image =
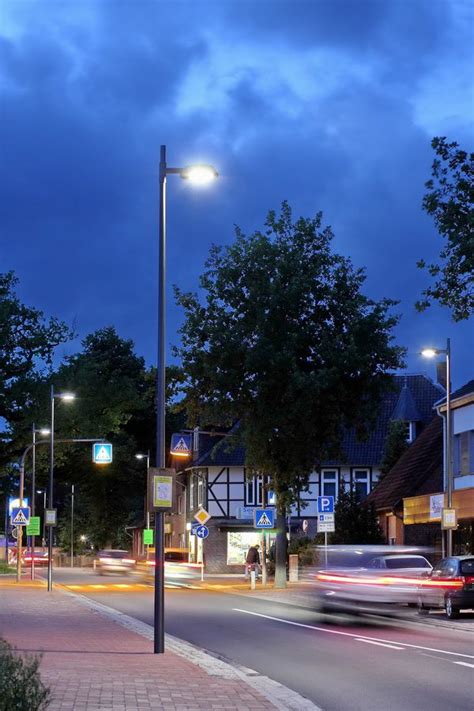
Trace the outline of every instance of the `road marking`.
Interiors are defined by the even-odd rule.
[[[365,636],[358,634],[329,629],[312,625],[292,621],[251,611],[238,608],[232,608],[233,611],[251,615],[294,626],[313,630],[335,635],[343,636],[353,638],[357,638],[372,639],[377,642],[385,642],[389,644],[396,644],[396,641]],[[474,655],[466,654],[433,648],[402,642],[405,648],[411,648],[434,652],[471,659],[474,659]]]
[[[474,664],[472,664],[460,661],[456,661],[452,663],[474,669]]]
[[[356,638],[355,641],[384,647],[397,650],[402,650],[406,649],[404,647],[396,646],[394,645],[381,642],[377,642],[373,640],[361,638]]]

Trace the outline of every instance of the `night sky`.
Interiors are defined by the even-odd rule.
[[[150,363],[156,359],[157,172],[160,143],[167,144],[169,165],[182,166],[199,160],[214,164],[221,175],[213,186],[198,190],[173,175],[168,180],[168,342],[174,342],[181,315],[172,301],[172,283],[186,290],[195,289],[211,243],[231,243],[236,223],[247,233],[262,226],[267,211],[288,199],[297,218],[321,211],[337,236],[333,247],[367,269],[366,293],[377,299],[384,296],[399,299],[403,317],[396,334],[398,342],[409,349],[408,372],[434,373],[434,367],[416,353],[426,344],[444,347],[446,336],[452,338],[454,386],[473,378],[474,322],[453,324],[448,311],[435,306],[420,315],[413,305],[429,281],[416,266],[417,259],[435,260],[444,243],[420,205],[433,160],[431,137],[443,134],[469,151],[473,146],[473,6],[470,0],[213,0],[36,0],[2,0],[0,27],[1,130],[1,271],[14,269],[21,281],[19,293],[24,301],[75,324],[80,338],[100,327],[114,324],[121,336],[134,339],[137,351]],[[71,354],[79,347],[79,339],[62,350]]]

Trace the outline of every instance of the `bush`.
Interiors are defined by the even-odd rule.
[[[288,548],[288,554],[297,554],[299,565],[302,567],[313,564],[314,554],[314,544],[312,540],[307,537],[296,537],[291,539]]]
[[[13,573],[15,572],[15,568],[11,566],[8,565],[5,561],[1,560],[0,563],[0,574]]]
[[[0,638],[0,710],[17,711],[41,711],[47,708],[50,700],[50,690],[41,681],[38,669],[41,659],[41,655],[18,655],[9,643]]]

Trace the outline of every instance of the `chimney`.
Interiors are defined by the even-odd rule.
[[[445,362],[436,362],[436,369],[437,383],[441,385],[446,392],[447,385],[446,376],[446,366]]]

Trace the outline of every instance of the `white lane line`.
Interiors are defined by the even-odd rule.
[[[472,664],[460,661],[456,661],[452,663],[474,669],[474,664]]]
[[[360,638],[356,638],[355,641],[384,647],[397,650],[403,650],[406,648],[402,647],[393,645],[368,639]]]
[[[251,615],[294,626],[318,631],[330,634],[355,638],[373,639],[378,642],[384,642],[395,645],[397,641],[378,638],[373,638],[352,633],[340,631],[292,621],[251,611],[238,608],[232,608],[233,611]],[[474,660],[474,655],[466,654],[433,648],[402,642],[405,648],[411,648],[440,653]]]

